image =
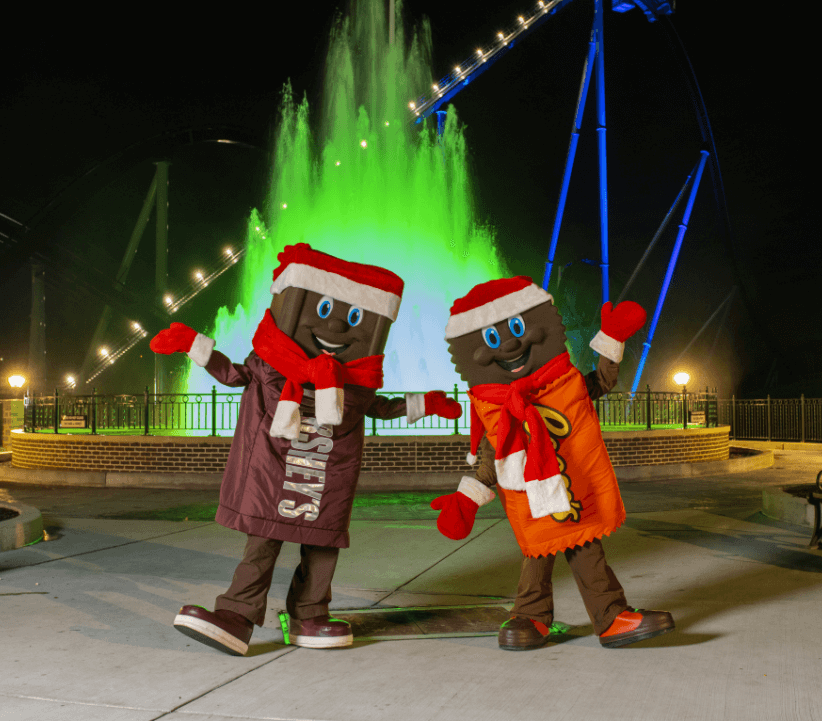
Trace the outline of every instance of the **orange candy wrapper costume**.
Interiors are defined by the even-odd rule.
[[[500,648],[514,651],[537,648],[556,638],[552,630],[554,607],[551,578],[556,556],[562,551],[576,581],[595,633],[604,647],[616,648],[672,630],[675,622],[667,611],[630,610],[622,587],[606,560],[601,537],[610,534],[625,521],[626,514],[592,401],[614,388],[626,340],[642,327],[647,315],[639,305],[628,300],[615,307],[608,301],[601,306],[601,329],[589,344],[600,356],[595,370],[583,376],[570,362],[563,322],[551,296],[525,275],[480,283],[452,305],[445,336],[457,372],[468,383],[471,408],[469,465],[474,465],[482,442],[482,460],[475,477],[463,476],[456,492],[432,500],[431,507],[440,511],[436,526],[444,536],[458,541],[470,535],[478,509],[496,498],[490,487],[496,486],[523,557],[515,601],[508,619],[501,625],[498,638]]]
[[[523,555],[534,557],[553,554],[610,534],[625,521],[625,511],[619,491],[616,477],[603,441],[597,416],[582,374],[573,366],[566,353],[550,362],[556,366],[555,376],[546,387],[534,393],[529,399],[543,418],[555,449],[560,470],[572,510],[539,518],[533,518],[525,491],[507,490],[499,484],[497,489]],[[497,449],[497,427],[501,406],[478,398],[481,385],[470,390],[469,396],[492,446]]]

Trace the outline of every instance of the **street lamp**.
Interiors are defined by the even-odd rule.
[[[678,385],[686,386],[687,382],[691,379],[687,372],[680,372],[675,374],[673,378],[674,382]]]
[[[8,378],[9,385],[13,388],[21,388],[25,384],[26,380],[23,376],[19,375],[13,375]]]

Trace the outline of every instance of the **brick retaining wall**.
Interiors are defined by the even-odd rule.
[[[215,473],[224,470],[232,437],[95,436],[76,434],[28,434],[13,432],[11,442],[13,467],[32,469],[59,469],[93,471],[174,473]],[[614,466],[654,465],[729,459],[729,426],[710,428],[604,433],[606,446]],[[449,436],[366,436],[362,471],[366,473],[464,473],[469,470],[465,457],[469,449],[469,437]]]

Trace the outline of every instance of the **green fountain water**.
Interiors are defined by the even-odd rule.
[[[435,118],[414,126],[408,103],[431,87],[430,34],[426,26],[406,38],[404,29],[397,26],[393,44],[389,44],[389,30],[383,0],[360,0],[332,32],[326,64],[322,118],[310,117],[307,100],[297,103],[288,84],[283,91],[268,203],[264,213],[253,211],[248,223],[247,250],[241,268],[241,300],[235,309],[221,308],[211,331],[219,349],[238,363],[250,352],[253,333],[271,299],[269,289],[277,254],[288,244],[302,242],[347,260],[380,265],[397,273],[406,283],[399,317],[393,325],[385,355],[385,391],[419,391],[464,385],[453,369],[443,336],[451,303],[478,283],[509,274],[495,247],[493,229],[478,222],[474,206],[464,133],[453,109],[449,108],[443,134],[437,135]],[[186,384],[189,393],[207,392],[213,382],[202,369],[191,367]],[[398,0],[396,17],[402,16]]]

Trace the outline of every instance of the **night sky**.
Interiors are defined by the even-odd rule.
[[[250,208],[264,205],[278,97],[286,79],[318,108],[328,35],[335,13],[347,5],[321,0],[265,13],[199,14],[186,18],[142,18],[101,31],[99,17],[22,17],[2,45],[0,213],[22,222],[31,221],[59,193],[101,162],[153,136],[177,129],[229,126],[267,146],[261,149],[200,143],[176,148],[171,158],[169,208],[169,282],[179,287],[195,266],[210,266],[227,244],[240,244]],[[737,14],[712,15],[717,3],[680,0],[672,21],[690,57],[713,130],[730,221],[730,237],[708,173],[703,180],[643,381],[656,390],[673,390],[670,364],[737,284],[739,288],[707,367],[699,364],[712,353],[721,312],[680,365],[694,367],[696,386],[718,386],[721,396],[822,396],[821,328],[817,303],[822,253],[817,232],[811,232],[811,127],[810,54],[797,17],[737,8]],[[593,2],[577,0],[524,41],[453,99],[461,122],[465,123],[480,217],[495,227],[499,245],[513,273],[542,278],[592,17]],[[612,299],[616,299],[698,157],[702,139],[683,66],[661,22],[651,24],[638,9],[624,14],[605,12],[605,50]],[[46,251],[63,272],[48,271],[46,301],[49,386],[80,366],[103,303],[83,286],[115,275],[153,174],[152,158],[145,158],[94,194],[79,198],[51,231]],[[590,95],[556,259],[569,281],[597,294],[599,252],[594,95]],[[529,7],[529,2],[442,3],[431,0],[407,0],[403,12],[408,23],[430,18],[435,82]],[[7,262],[8,243],[0,245],[0,379],[27,368],[30,305],[30,267]],[[152,380],[153,360],[146,340],[98,380],[104,392],[138,392]],[[652,312],[673,243],[678,215],[655,249],[629,296]],[[213,319],[217,307],[232,301],[235,286],[228,272],[176,318],[201,329]],[[126,287],[150,304],[153,294],[154,219],[152,215]],[[0,217],[0,233],[15,227]]]

